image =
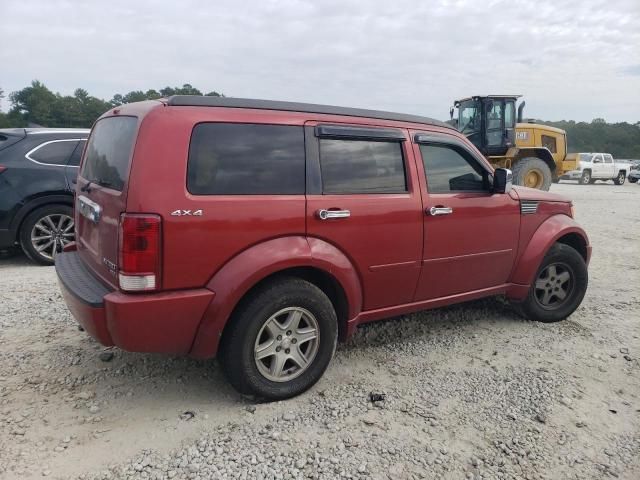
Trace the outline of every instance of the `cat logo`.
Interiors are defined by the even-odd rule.
[[[516,134],[516,140],[520,140],[527,141],[529,138],[529,132],[525,130],[526,131],[517,131]]]
[[[202,209],[194,210],[195,211],[189,210],[183,210],[179,209],[170,213],[171,216],[203,216],[203,211]]]

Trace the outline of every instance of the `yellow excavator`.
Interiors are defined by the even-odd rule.
[[[549,190],[551,183],[555,183],[562,174],[577,168],[577,154],[567,154],[567,145],[566,132],[560,129],[530,122],[523,122],[522,115],[525,102],[520,103],[516,110],[516,103],[520,95],[489,95],[487,96],[474,96],[455,101],[450,111],[451,123],[472,142],[495,167],[508,168],[512,170],[514,184],[545,190]],[[457,118],[454,119],[454,113],[457,108]]]

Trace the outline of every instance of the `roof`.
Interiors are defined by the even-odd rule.
[[[298,112],[348,116],[381,119],[432,125],[446,128],[455,129],[451,126],[441,121],[426,117],[416,115],[365,109],[282,101],[237,98],[183,95],[178,95],[167,98],[167,105],[172,106],[222,107],[227,108],[236,108]]]
[[[516,99],[522,97],[522,95],[516,94],[512,95],[475,95],[457,100],[454,101],[454,103],[457,103],[469,100],[480,98],[493,98]]]

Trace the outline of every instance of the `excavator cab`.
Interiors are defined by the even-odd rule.
[[[458,111],[457,125],[458,130],[467,136],[472,143],[486,156],[504,156],[510,147],[515,146],[516,111],[515,104],[520,95],[494,95],[490,96],[475,96],[455,101],[454,106]],[[452,107],[451,112],[452,121],[454,109]],[[524,101],[519,109],[521,113]]]

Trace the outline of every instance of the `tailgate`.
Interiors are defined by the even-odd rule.
[[[76,240],[79,254],[87,266],[111,286],[117,286],[118,253],[118,236],[120,216],[126,209],[127,185],[131,161],[138,125],[138,118],[130,116],[115,116],[102,118],[94,125],[85,150],[76,190]]]

